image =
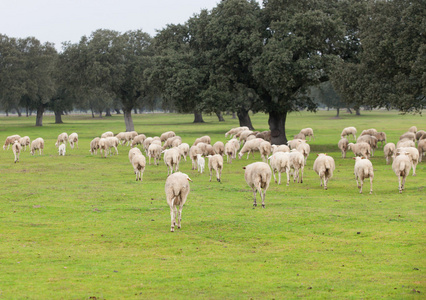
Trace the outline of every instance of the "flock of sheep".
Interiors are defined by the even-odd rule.
[[[219,141],[211,145],[211,139],[208,135],[196,139],[192,146],[183,142],[181,137],[176,135],[173,131],[164,132],[160,137],[147,137],[134,131],[130,132],[122,132],[115,135],[109,131],[93,139],[90,144],[90,152],[95,155],[99,152],[105,158],[113,153],[118,154],[118,145],[124,145],[131,146],[128,156],[136,177],[136,181],[142,181],[144,171],[147,163],[144,155],[137,145],[141,145],[147,156],[149,165],[152,157],[154,164],[158,165],[162,156],[167,167],[168,175],[165,186],[166,197],[171,213],[171,229],[172,233],[176,224],[180,229],[182,209],[190,190],[189,181],[192,181],[187,174],[179,172],[179,164],[182,158],[186,161],[188,155],[192,162],[192,169],[204,173],[206,157],[211,182],[213,172],[215,172],[217,181],[221,183],[221,176],[224,164],[224,155],[230,165],[237,155],[240,160],[247,152],[247,159],[251,153],[260,152],[262,162],[255,162],[244,167],[245,171],[244,177],[248,185],[252,188],[254,201],[252,206],[257,206],[256,196],[259,192],[262,202],[262,207],[265,207],[265,196],[272,177],[276,183],[281,184],[281,174],[286,173],[286,184],[289,185],[291,174],[294,182],[302,183],[304,170],[310,151],[310,147],[307,140],[315,139],[312,128],[305,128],[285,145],[271,145],[271,131],[258,132],[250,130],[246,127],[237,127],[226,132],[224,136],[230,138],[225,144]],[[392,167],[399,180],[399,193],[404,189],[406,177],[412,167],[415,176],[416,166],[426,151],[426,132],[413,126],[401,136],[397,144],[386,142],[386,134],[373,129],[364,130],[356,139],[357,128],[349,127],[343,129],[338,145],[344,159],[348,150],[353,150],[355,163],[354,173],[358,188],[361,194],[365,178],[370,178],[370,195],[373,191],[372,184],[374,176],[373,166],[369,158],[374,155],[374,151],[378,146],[378,142],[386,143],[384,149],[387,164],[393,159]],[[312,168],[320,178],[320,185],[327,189],[327,185],[335,169],[335,163],[334,158],[324,153],[317,155]],[[30,145],[30,140],[28,136],[13,135],[6,138],[3,150],[7,150],[11,144],[15,159],[15,164],[19,159],[19,154]],[[55,144],[58,149],[59,155],[65,155],[67,141],[71,148],[78,147],[78,134],[60,133]],[[32,155],[38,150],[41,156],[44,146],[44,141],[41,137],[31,141],[30,151]],[[352,136],[356,143],[349,143],[348,136]],[[275,174],[278,173],[278,181]]]

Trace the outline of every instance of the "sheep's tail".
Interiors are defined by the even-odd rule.
[[[327,159],[325,161],[325,165],[326,169],[331,169],[330,161]]]
[[[399,169],[400,172],[404,172],[405,170],[405,162],[403,161],[401,161]]]
[[[368,168],[364,168],[364,177],[367,177],[369,174],[369,172]]]

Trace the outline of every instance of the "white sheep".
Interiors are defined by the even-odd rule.
[[[113,137],[114,135],[114,133],[110,131],[108,131],[104,133],[101,135],[101,138]]]
[[[382,143],[382,148],[383,146],[383,144],[387,142],[386,133],[384,132],[378,132],[373,135],[373,136],[377,138],[377,141]]]
[[[10,145],[14,145],[12,144],[16,141],[20,141],[19,140],[21,137],[18,135],[11,135],[13,136],[8,136],[5,141],[3,148],[3,150],[7,150],[8,150]],[[7,149],[6,148],[7,145]]]
[[[413,176],[416,176],[416,167],[419,161],[420,154],[419,153],[418,149],[414,147],[398,147],[396,151],[396,156],[403,152],[408,153],[409,158],[410,157],[413,170]]]
[[[213,145],[213,149],[216,155],[217,154],[218,154],[222,156],[225,154],[225,147],[223,142],[219,141],[218,141]]]
[[[184,159],[186,162],[186,157],[188,156],[189,152],[190,149],[189,144],[185,143],[181,143],[178,147],[180,150],[181,155]]]
[[[282,183],[281,182],[281,173],[285,172],[287,176],[287,186],[289,186],[290,178],[290,155],[289,153],[281,152],[276,152],[268,158],[270,162],[270,165],[272,169],[272,173],[274,178],[275,183],[277,183],[277,178],[276,180],[275,172],[279,173],[278,174],[278,184]]]
[[[271,148],[273,154],[277,152],[290,152],[290,148],[286,145],[282,145],[276,146],[278,145],[272,145]]]
[[[174,228],[176,224],[176,216],[178,220],[177,226],[181,229],[181,217],[183,205],[185,204],[188,195],[190,191],[189,181],[193,182],[186,173],[177,172],[167,177],[165,186],[165,190],[167,202],[170,208],[171,216],[171,232],[174,232]],[[179,210],[176,208],[179,207]]]
[[[407,132],[403,134],[402,134],[399,139],[400,141],[402,140],[409,139],[407,140],[412,140],[414,143],[416,140],[416,134],[412,132]]]
[[[56,147],[60,147],[58,146],[62,143],[66,143],[68,140],[68,134],[66,132],[62,132],[64,133],[59,134],[57,140],[57,142],[55,144]]]
[[[367,158],[368,159],[370,158],[371,148],[369,144],[364,142],[359,143],[353,144],[355,143],[349,143],[348,146],[348,150],[352,150],[355,156],[363,156]]]
[[[144,140],[143,145],[143,147],[146,153],[148,152],[148,149],[151,144],[153,141],[154,140],[153,137],[148,137]]]
[[[304,142],[304,140],[300,139],[292,139],[294,140],[289,140],[287,143],[290,149],[297,149],[297,148],[300,144]]]
[[[376,137],[371,135],[365,134],[367,135],[362,135],[357,139],[357,143],[359,143],[364,142],[370,144],[371,156],[374,156],[374,151],[377,147],[377,143],[378,141]]]
[[[203,136],[201,137],[196,139],[193,145],[196,145],[201,142],[208,144],[211,144],[211,138],[208,136]]]
[[[311,137],[314,141],[315,140],[314,133],[312,128],[305,128],[303,129],[299,132],[305,136],[305,137],[309,136],[309,141],[311,141]]]
[[[426,139],[426,131],[422,130],[418,130],[420,131],[417,131],[416,136],[416,140],[418,141],[422,139]]]
[[[305,163],[304,155],[296,149],[292,149],[290,153],[290,168],[294,169],[293,176],[293,181],[296,182],[296,179],[298,183],[303,183],[303,175],[304,171]]]
[[[233,128],[226,133],[225,132],[225,136],[226,138],[229,134],[231,138],[232,136],[237,134],[245,130],[249,130],[249,128],[245,126],[243,126],[241,127]]]
[[[372,194],[373,190],[373,181],[374,175],[373,166],[370,160],[359,157],[354,157],[355,162],[354,171],[357,186],[360,190],[361,194],[365,178],[369,178],[370,180],[370,194]],[[361,183],[361,185],[359,185],[358,180],[359,179]]]
[[[213,155],[209,155],[207,156],[208,160],[208,166],[210,174],[210,181],[211,183],[212,175],[212,170],[215,170],[216,172],[216,177],[218,182],[221,182],[221,175],[223,167],[223,158],[221,155],[217,154]]]
[[[74,148],[74,144],[76,144],[77,145],[77,149],[78,149],[78,134],[74,132],[70,134],[68,138],[69,143],[72,150]]]
[[[364,135],[372,135],[372,136],[379,131],[375,130],[377,129],[372,128],[371,129],[363,130],[361,134],[361,136]]]
[[[197,168],[197,154],[203,154],[203,152],[197,145],[195,146],[191,146],[189,151],[189,155],[192,162],[192,170],[196,170]]]
[[[415,143],[414,141],[410,139],[405,138],[403,139],[398,141],[396,146],[397,148],[406,147],[415,147]]]
[[[134,136],[134,132],[119,132],[115,137],[119,140],[119,144],[122,145],[126,144],[126,142],[128,147],[132,141]]]
[[[259,138],[256,138],[256,139],[246,142],[240,151],[238,157],[239,155],[239,160],[246,152],[247,154],[247,159],[249,158],[249,154],[252,152],[254,158],[254,151],[259,151],[260,144],[263,142],[264,142],[264,140]]]
[[[128,155],[130,163],[132,163],[133,157],[137,155],[143,155],[140,149],[135,147],[136,148],[131,148]]]
[[[341,138],[343,138],[347,136],[352,135],[355,141],[356,139],[356,135],[357,131],[355,127],[347,127],[343,129],[341,134]]]
[[[66,150],[66,144],[61,144],[59,147],[58,152],[60,157],[61,155],[64,156],[65,156]]]
[[[30,138],[27,136],[25,136],[19,139],[19,143],[21,144],[21,147],[24,147],[24,151],[25,151],[27,146],[30,146]]]
[[[302,133],[297,133],[299,134],[294,135],[293,139],[297,139],[306,140],[306,136]]]
[[[413,126],[409,128],[408,131],[409,132],[411,132],[415,134],[417,133],[417,127],[415,126]]]
[[[302,143],[298,146],[297,146],[296,150],[303,154],[304,158],[304,164],[306,164],[308,156],[309,156],[310,152],[310,147],[308,143],[304,142],[305,143]]]
[[[254,201],[252,206],[257,207],[256,196],[256,190],[260,194],[262,202],[262,207],[265,208],[265,202],[266,192],[269,186],[272,176],[272,172],[268,164],[263,162],[255,162],[242,168],[246,170],[244,176],[247,184],[252,188]]]
[[[182,138],[179,136],[174,136],[167,138],[167,139],[164,143],[163,147],[162,148],[163,150],[167,148],[176,147],[180,144],[182,143]],[[177,141],[178,144],[176,146],[174,145]]]
[[[104,152],[104,157],[106,158],[109,152],[110,156],[112,154],[111,149],[111,148],[115,148],[116,152],[117,156],[118,155],[118,151],[117,147],[119,143],[119,142],[118,138],[114,137],[109,137],[105,138],[101,138],[99,141],[99,147],[101,155],[103,150]]]
[[[243,143],[247,142],[247,140],[248,136],[252,135],[256,135],[256,133],[250,130],[245,130],[240,133],[239,139],[240,143],[245,144]]]
[[[144,140],[145,142],[146,136],[144,134],[141,134],[137,135],[137,136],[133,138],[131,145],[131,147],[134,147],[139,144],[142,145],[143,145]]]
[[[90,149],[91,155],[96,154],[97,154],[97,150],[99,149],[99,142],[100,138],[99,137],[95,137],[90,143]]]
[[[142,153],[140,152],[141,153],[136,153],[133,157],[131,162],[134,169],[134,173],[136,174],[136,181],[142,181],[143,175],[143,173],[145,169],[146,164],[146,160]]]
[[[323,181],[324,183],[324,189],[327,190],[327,184],[329,180],[330,179],[331,179],[333,175],[333,171],[335,170],[335,164],[334,159],[326,154],[322,153],[320,153],[316,159],[313,166],[314,171],[319,175],[320,179],[320,185],[323,186]]]
[[[342,154],[342,158],[346,158],[346,153],[348,149],[348,145],[349,143],[347,139],[348,138],[341,138],[338,143],[338,148],[341,150]]]
[[[117,156],[118,154],[118,150],[117,148],[120,142],[118,138],[114,137],[107,137],[106,139],[108,142],[109,147],[108,150],[109,150],[111,155],[112,155],[111,151],[112,152],[111,148],[114,148]]]
[[[22,147],[19,141],[17,140],[15,140],[12,146],[12,150],[14,154],[15,159],[14,162],[17,163],[15,162],[19,161],[19,156],[22,150]]]
[[[176,136],[175,132],[171,131],[167,131],[167,132],[162,133],[160,137],[161,142],[164,142],[169,138]]]
[[[232,159],[236,156],[237,150],[234,143],[230,141],[228,141],[225,145],[224,152],[227,157],[227,161],[228,163],[232,163]]]
[[[271,143],[271,131],[269,130],[270,131],[265,131],[257,133],[255,136],[257,138],[261,138],[270,143]]]
[[[412,166],[411,165],[411,160],[409,156],[408,157],[409,153],[405,152],[401,153],[399,154],[401,155],[396,156],[393,162],[392,167],[393,170],[398,177],[399,183],[399,193],[403,193],[402,192],[405,188],[405,184],[406,178],[409,174],[409,172]]]
[[[205,166],[205,160],[202,156],[201,154],[197,154],[197,170],[202,174],[204,170]]]
[[[271,153],[271,144],[267,141],[262,141],[259,146],[259,150],[261,155],[262,160],[265,162],[267,161],[268,157]]]
[[[41,155],[44,148],[44,142],[43,138],[40,137],[32,141],[31,145],[31,149],[30,151],[31,155],[33,155],[35,154],[35,150],[39,150],[39,154]]]
[[[387,143],[384,147],[384,155],[386,159],[386,164],[389,164],[392,157],[393,160],[394,159],[396,155],[396,147],[394,143]]]
[[[159,165],[159,161],[161,157],[162,148],[161,145],[155,144],[151,144],[148,148],[147,154],[149,158],[149,164],[151,164],[151,158],[154,158],[154,163],[155,165]],[[158,159],[158,163],[157,161]]]
[[[179,170],[179,164],[181,156],[180,154],[180,150],[177,148],[172,148],[162,151],[163,154],[164,152],[164,161],[167,167],[168,173],[168,175],[173,173],[173,167],[175,167],[175,172],[178,172]]]
[[[417,147],[419,154],[419,162],[423,161],[422,160],[422,157],[425,155],[426,151],[426,139],[422,140],[419,140],[418,145],[418,149]]]

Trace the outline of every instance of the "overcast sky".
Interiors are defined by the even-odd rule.
[[[24,38],[32,35],[43,43],[48,42],[54,43],[56,48],[61,51],[61,43],[65,41],[77,43],[83,35],[88,36],[97,29],[109,29],[121,32],[140,29],[154,37],[157,29],[162,29],[168,24],[176,24],[183,23],[195,14],[200,12],[204,8],[210,10],[218,4],[221,0],[1,0],[0,33],[9,37]]]

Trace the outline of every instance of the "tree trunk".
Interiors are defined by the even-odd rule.
[[[287,145],[287,140],[285,132],[285,125],[287,113],[270,112],[269,114],[269,118],[268,122],[271,132],[271,144],[280,145],[284,144]]]
[[[337,112],[336,117],[339,117],[340,109],[341,108],[337,108]]]
[[[133,113],[138,114],[137,108],[135,106],[134,111],[135,112]]]
[[[197,111],[194,111],[194,119],[193,123],[204,123],[203,116],[202,118],[202,113]]]
[[[99,113],[99,118],[102,118],[102,110],[100,110]]]
[[[356,111],[356,115],[358,116],[362,115],[360,113],[360,109],[355,109]]]
[[[218,118],[219,122],[224,122],[225,121],[221,112],[216,112],[216,114]]]
[[[240,127],[245,126],[247,126],[250,130],[254,130],[254,128],[252,125],[252,123],[248,113],[248,110],[242,109],[241,109],[237,112],[238,120],[239,118]]]
[[[111,113],[111,109],[109,108],[107,108],[105,114],[106,117],[111,117],[112,116]]]
[[[237,117],[235,112],[232,112],[232,119],[236,119]]]
[[[132,112],[132,108],[123,108],[124,117],[126,129],[127,132],[132,131],[134,131],[134,126],[131,113]]]
[[[43,119],[44,107],[42,103],[37,109],[36,123],[35,126],[42,126],[42,121]]]
[[[63,122],[61,116],[62,118],[62,112],[60,111],[54,111],[55,117],[55,124],[62,124]]]
[[[352,114],[352,110],[349,108],[347,108],[347,112],[351,114]]]
[[[94,112],[95,111],[91,108],[92,119],[93,118],[95,117]]]
[[[21,112],[19,108],[16,108],[17,113],[20,118],[22,116]]]
[[[116,113],[117,114],[121,114],[120,109],[116,108],[114,109]]]
[[[7,118],[9,115],[9,111],[7,110],[5,111]]]

